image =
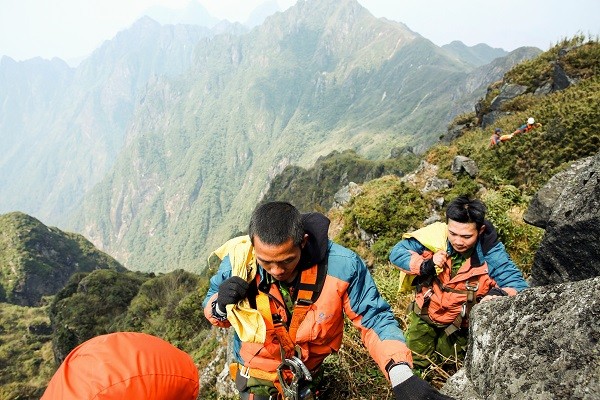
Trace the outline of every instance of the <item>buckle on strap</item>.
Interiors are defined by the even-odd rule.
[[[467,302],[472,303],[475,301],[475,295],[479,287],[479,283],[478,281],[473,285],[468,282],[470,281],[466,281],[465,286],[465,287],[467,291]]]
[[[247,366],[240,365],[240,367],[239,372],[241,376],[247,379],[251,378],[250,377],[250,367],[245,367]]]
[[[433,295],[433,291],[432,288],[430,288],[424,293],[423,297],[424,301],[429,301],[430,297]]]

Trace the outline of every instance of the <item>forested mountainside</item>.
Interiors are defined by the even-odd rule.
[[[0,301],[25,306],[37,306],[43,302],[43,297],[53,295],[62,288],[73,274],[80,272],[90,272],[97,269],[110,269],[122,272],[126,270],[116,260],[95,248],[90,242],[81,235],[62,231],[53,227],[48,227],[35,218],[19,212],[0,215]]]
[[[369,159],[387,157],[391,147],[413,146],[417,153],[436,140],[452,117],[455,97],[470,93],[463,88],[475,66],[454,57],[399,23],[375,18],[355,1],[314,0],[300,3],[284,12],[275,14],[246,35],[219,35],[201,40],[196,47],[192,66],[174,79],[163,79],[148,87],[135,110],[125,146],[117,158],[113,168],[94,189],[87,193],[80,209],[72,215],[68,227],[85,235],[130,268],[138,270],[167,271],[179,268],[198,271],[212,248],[245,227],[247,216],[269,187],[271,180],[289,164],[308,166],[332,151],[352,150]]]
[[[112,40],[104,42],[94,53],[76,68],[72,68],[60,59],[44,60],[40,58],[19,62],[3,56],[0,62],[0,133],[4,147],[0,159],[0,211],[5,212],[18,210],[42,219],[47,223],[65,227],[66,218],[81,201],[85,192],[92,188],[112,167],[116,157],[124,145],[127,131],[140,98],[152,82],[177,75],[188,68],[192,61],[193,48],[200,38],[214,34],[209,29],[195,26],[162,26],[148,18],[141,18],[129,30],[118,33]]]
[[[419,167],[402,178],[395,174],[367,181],[355,187],[342,203],[326,212],[333,222],[329,236],[360,253],[368,262],[380,291],[393,307],[399,320],[403,320],[406,300],[398,294],[398,273],[386,264],[387,252],[405,231],[417,228],[443,214],[445,201],[465,192],[482,198],[489,207],[489,215],[511,256],[527,276],[542,235],[541,229],[523,223],[522,215],[534,192],[553,174],[566,168],[572,161],[597,153],[600,140],[600,84],[599,77],[600,43],[578,37],[563,42],[536,58],[515,66],[501,81],[489,87],[488,95],[478,103],[479,114],[458,115],[448,132],[455,132],[457,126],[464,128],[457,137],[441,141],[421,156]],[[179,270],[164,274],[140,273],[109,268],[74,274],[64,288],[37,307],[26,307],[0,302],[0,398],[38,399],[56,367],[70,349],[97,334],[128,330],[144,332],[164,338],[190,354],[198,365],[202,380],[200,398],[217,398],[216,376],[223,367],[227,339],[208,325],[202,314],[201,302],[215,265],[199,275]],[[329,398],[390,398],[389,386],[359,343],[356,330],[349,326],[344,341],[344,351],[331,357],[325,365]],[[3,256],[3,260],[30,257],[39,260],[27,273],[42,276],[49,270],[60,269],[69,259],[61,248],[49,250],[33,238],[45,230],[53,234],[51,242],[60,243],[67,235],[21,214],[6,214],[2,219],[25,221],[14,225],[36,228],[14,229],[2,225],[2,254],[15,254],[15,247],[26,246],[22,256]],[[498,126],[508,133],[530,116],[543,123],[541,127],[493,148],[488,147],[492,127]],[[326,156],[316,165],[323,171],[338,171],[357,163],[369,172],[369,161],[377,169],[377,162],[358,159],[355,153]],[[425,374],[425,378],[439,387],[459,365],[450,359],[451,366],[437,366]],[[472,176],[461,168],[451,171],[456,154],[468,157],[478,165],[478,173]],[[287,184],[296,184],[299,191],[314,191],[305,176],[316,173],[307,168],[297,181],[286,179]],[[507,96],[514,84],[521,86],[521,95]],[[482,129],[479,125],[491,115],[495,115],[492,125]],[[110,258],[103,256],[105,266],[111,266]],[[285,192],[273,187],[271,193]],[[97,266],[104,263],[97,257]]]

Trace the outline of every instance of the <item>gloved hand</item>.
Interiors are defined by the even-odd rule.
[[[218,290],[217,305],[220,312],[224,314],[226,311],[226,306],[229,304],[236,304],[245,297],[249,288],[249,283],[237,276],[232,276],[221,283]]]
[[[436,275],[436,270],[435,265],[432,258],[423,261],[420,268],[420,275],[423,276],[432,276]]]
[[[397,400],[454,400],[453,398],[440,393],[427,382],[413,375],[401,383],[393,387],[394,398]]]
[[[492,287],[486,294],[485,296],[506,296],[509,294],[505,292],[505,291],[498,287]]]

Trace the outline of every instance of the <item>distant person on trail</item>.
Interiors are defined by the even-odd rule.
[[[489,146],[490,148],[495,146],[499,144],[500,142],[500,133],[502,132],[500,128],[495,128],[494,132],[490,138],[490,142]]]
[[[491,223],[485,219],[486,207],[481,201],[461,196],[449,203],[446,213],[446,223],[437,222],[403,236],[403,240],[396,244],[390,255],[390,261],[404,272],[406,277],[413,278],[412,284],[416,291],[415,301],[410,304],[406,332],[406,343],[413,353],[413,362],[416,370],[424,370],[433,362],[437,364],[457,354],[460,360],[464,358],[467,344],[469,312],[475,304],[504,296],[513,296],[528,286],[521,272],[511,260]]]
[[[52,377],[43,395],[40,400],[111,400],[134,399],[157,400],[196,400],[199,390],[198,370],[190,356],[164,340],[151,335],[133,332],[117,332],[92,338],[72,350]]]
[[[529,117],[526,123],[522,125],[513,132],[512,133],[513,136],[516,135],[528,132],[534,129],[539,128],[543,125],[540,123],[536,123],[534,118],[530,117]]]
[[[330,354],[339,350],[342,343],[345,314],[359,330],[364,344],[386,378],[390,380],[396,399],[448,399],[423,380],[413,375],[411,353],[404,343],[404,337],[388,304],[381,296],[366,266],[357,254],[328,240],[329,219],[320,213],[301,214],[293,205],[285,202],[268,202],[257,207],[251,217],[247,236],[241,236],[230,240],[214,252],[221,260],[219,270],[210,280],[210,286],[204,302],[206,318],[215,326],[235,328],[233,351],[235,362],[230,365],[230,372],[242,399],[266,400],[271,399],[317,399],[323,374],[323,361]]]

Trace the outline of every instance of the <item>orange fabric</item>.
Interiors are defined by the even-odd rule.
[[[167,342],[157,337],[141,333],[129,332],[119,332],[92,338],[72,350],[53,376],[41,400],[101,400],[130,399],[163,400],[171,399],[194,400],[198,397],[199,386],[198,371],[190,356]]]
[[[471,267],[470,263],[470,259],[465,262],[458,271],[455,277],[450,278],[451,264],[451,259],[448,258],[443,270],[438,276],[440,280],[446,287],[457,290],[466,290],[466,284],[468,281],[470,285],[479,285],[476,294],[477,297],[483,297],[493,287],[497,286],[495,281],[488,274],[488,268],[487,263],[477,267]],[[453,322],[460,313],[463,305],[467,299],[467,294],[458,293],[443,291],[438,284],[433,282],[431,298],[428,309],[429,318],[438,324],[449,324]],[[431,287],[424,287],[417,294],[415,299],[419,308],[423,308],[424,296]],[[467,317],[463,321],[463,326],[468,326]]]

